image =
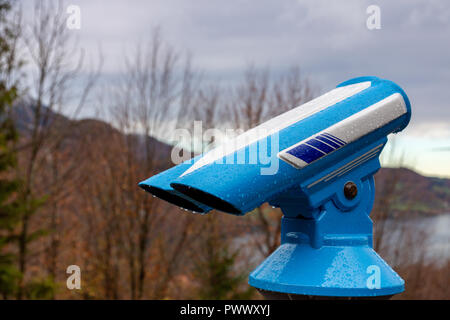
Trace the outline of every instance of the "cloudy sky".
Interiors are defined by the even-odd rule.
[[[112,76],[121,70],[123,53],[138,42],[146,39],[154,26],[161,26],[165,40],[179,49],[187,50],[193,54],[195,65],[210,77],[232,82],[238,80],[244,67],[250,63],[261,66],[268,66],[275,72],[291,65],[300,65],[307,76],[324,92],[331,89],[344,80],[361,75],[373,75],[392,80],[402,86],[410,98],[413,108],[413,116],[410,126],[398,136],[399,144],[408,153],[409,164],[421,172],[429,175],[450,176],[450,2],[446,0],[424,1],[412,0],[390,1],[258,0],[233,0],[225,1],[207,0],[135,1],[71,0],[66,4],[78,5],[81,10],[81,29],[75,31],[80,40],[79,45],[94,56],[100,43],[105,59],[103,73]],[[381,30],[370,30],[366,27],[367,7],[374,4],[379,6],[381,11]],[[27,0],[25,8],[31,8],[32,0]]]

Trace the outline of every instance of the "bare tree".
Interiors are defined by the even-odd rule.
[[[45,195],[50,203],[64,187],[64,183],[70,174],[74,173],[76,166],[74,162],[65,160],[62,167],[59,154],[61,145],[73,128],[74,122],[62,122],[56,114],[65,113],[72,117],[76,117],[84,105],[99,72],[89,74],[84,86],[76,99],[69,95],[69,86],[74,86],[74,82],[82,71],[84,57],[66,26],[66,20],[62,2],[36,1],[31,25],[26,28],[23,37],[27,50],[27,57],[32,76],[28,90],[31,100],[23,102],[24,110],[32,120],[24,132],[21,144],[18,148],[21,153],[22,169],[18,173],[24,183],[21,192],[21,198],[27,207],[26,213],[22,217],[18,240],[19,246],[19,268],[24,276],[27,272],[28,254],[30,241],[40,235],[41,230],[30,230],[30,219],[42,201],[38,200]],[[58,254],[58,242],[56,233],[52,233],[49,253],[51,257],[49,270],[52,278],[56,277],[56,258]],[[53,205],[49,206],[50,222],[49,229],[57,230],[58,212],[57,202],[53,200]],[[49,162],[53,172],[51,179],[44,181],[38,175]],[[22,281],[18,297],[22,299],[24,282]],[[76,106],[71,111],[68,106],[69,101]]]
[[[125,175],[122,181],[122,193],[117,197],[122,204],[122,209],[128,213],[125,220],[122,219],[123,241],[122,248],[128,261],[129,279],[131,298],[143,298],[146,291],[145,283],[148,275],[152,268],[157,268],[159,273],[158,279],[154,279],[150,297],[164,297],[170,281],[174,275],[180,251],[183,247],[189,230],[191,216],[184,217],[184,224],[172,241],[173,246],[161,246],[157,240],[160,235],[158,231],[164,225],[168,215],[163,213],[159,206],[160,202],[137,188],[136,182],[171,165],[169,160],[160,157],[153,137],[170,139],[169,131],[184,117],[185,110],[191,107],[196,96],[196,76],[192,69],[190,56],[183,62],[178,53],[171,47],[162,41],[160,30],[156,28],[146,46],[138,45],[133,56],[127,57],[125,69],[118,86],[113,89],[112,100],[109,109],[113,123],[126,135],[122,151],[125,156]],[[155,254],[155,249],[159,258],[150,260],[151,254]]]

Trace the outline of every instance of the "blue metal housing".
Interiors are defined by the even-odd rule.
[[[379,155],[387,141],[386,135],[400,131],[406,127],[411,117],[411,106],[408,98],[402,89],[393,82],[373,77],[360,77],[342,83],[337,88],[362,83],[370,83],[365,89],[245,146],[212,162],[206,162],[194,168],[189,164],[182,164],[149,179],[139,184],[151,192],[155,187],[187,201],[204,211],[214,208],[231,214],[242,215],[267,202],[273,206],[280,207],[284,215],[282,222],[281,246],[250,274],[249,284],[263,290],[294,294],[325,296],[348,296],[359,297],[392,295],[404,291],[404,282],[372,248],[372,222],[369,216],[373,205],[375,192],[373,175],[380,169]],[[376,104],[394,95],[401,95],[404,112],[356,138],[347,140],[332,133],[329,129],[359,114],[366,114],[365,121],[381,121],[384,115],[375,113],[372,119],[367,114]],[[260,161],[236,164],[239,159],[251,159],[251,152],[260,152],[261,145],[269,155],[277,154],[283,161],[277,161],[277,171],[272,174],[261,174],[261,169],[271,165]],[[358,191],[354,198],[347,198],[344,193],[344,185],[348,182],[354,183]],[[349,135],[362,130],[360,126],[373,124],[355,121]]]

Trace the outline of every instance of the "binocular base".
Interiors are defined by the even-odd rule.
[[[311,296],[329,297],[357,297],[361,298],[390,296],[404,291],[404,282],[374,250],[367,245],[329,246],[323,246],[319,248],[313,248],[308,244],[284,243],[250,274],[249,284],[263,292],[265,296],[272,298],[283,297],[289,299],[293,297],[307,299]]]

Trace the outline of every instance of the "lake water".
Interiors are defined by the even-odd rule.
[[[443,214],[435,216],[390,221],[385,225],[390,235],[387,240],[389,247],[385,247],[390,256],[395,256],[395,250],[411,250],[415,252],[409,252],[412,258],[411,262],[415,262],[419,259],[423,258],[425,262],[432,262],[440,264],[446,263],[450,258],[450,214]]]
[[[450,213],[435,216],[387,221],[385,226],[387,235],[382,256],[391,264],[401,263],[401,264],[418,262],[421,258],[425,263],[432,263],[440,265],[446,263],[450,258]],[[237,248],[240,248],[242,254],[244,254],[252,265],[258,265],[264,258],[262,254],[251,245],[255,240],[255,235],[246,235],[235,239],[232,244]]]

